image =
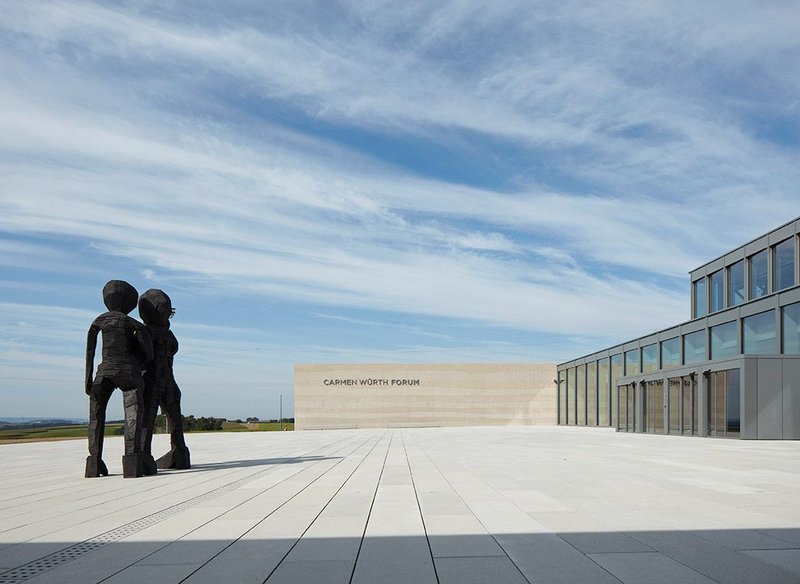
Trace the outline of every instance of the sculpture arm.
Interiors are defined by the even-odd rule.
[[[85,391],[87,395],[91,394],[93,382],[94,359],[97,342],[97,338],[100,328],[95,320],[90,327],[87,334],[86,358],[85,375]]]
[[[151,336],[144,326],[138,326],[134,332],[134,335],[140,348],[144,363],[148,363],[154,360],[154,350]]]

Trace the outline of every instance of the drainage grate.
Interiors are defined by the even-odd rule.
[[[0,574],[0,584],[15,584],[23,582],[61,565],[74,560],[83,555],[125,538],[135,533],[165,520],[197,504],[232,491],[256,478],[265,471],[261,471],[218,488],[140,519],[134,521],[94,537]]]

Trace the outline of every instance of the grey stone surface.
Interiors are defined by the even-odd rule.
[[[125,442],[113,436],[106,443],[111,477],[87,482],[73,463],[86,443],[75,441],[0,446],[0,579],[37,584],[90,584],[96,582],[182,582],[193,583],[344,582],[400,582],[595,582],[799,582],[800,532],[800,443],[737,441],[621,434],[593,428],[486,427],[192,435],[193,469],[167,471],[135,481],[124,481],[117,465]],[[155,435],[153,448],[168,448],[169,436]],[[38,576],[17,578],[25,570]]]
[[[657,552],[643,552],[641,553],[616,553],[589,555],[592,559],[625,584],[673,584],[679,582],[683,584],[715,584],[715,580],[710,579],[664,555]]]

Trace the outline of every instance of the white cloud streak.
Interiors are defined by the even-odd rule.
[[[677,284],[662,288],[656,280],[679,277],[708,257],[797,214],[797,151],[754,137],[740,111],[724,98],[726,87],[703,90],[704,83],[726,85],[731,75],[708,79],[710,66],[729,72],[756,62],[777,97],[795,87],[797,60],[781,75],[776,62],[798,52],[798,41],[785,24],[797,15],[791,4],[749,9],[729,28],[728,11],[686,5],[690,18],[670,4],[588,6],[583,3],[550,4],[453,2],[442,6],[352,3],[348,15],[327,27],[277,11],[276,23],[297,22],[297,28],[225,19],[212,25],[86,3],[12,3],[2,25],[5,49],[1,63],[10,81],[0,93],[0,151],[8,155],[0,165],[0,228],[10,233],[67,235],[88,238],[108,254],[140,260],[145,273],[177,273],[204,279],[223,289],[234,288],[322,304],[467,319],[546,332],[598,335],[608,330],[651,330],[684,318],[688,302]],[[258,109],[289,103],[309,117],[339,127],[408,136],[454,148],[478,135],[508,145],[543,169],[525,173],[509,188],[476,187],[427,177],[358,152],[332,138],[310,136],[262,117]],[[234,106],[212,95],[227,80],[245,96]],[[775,98],[769,104],[785,114],[797,107]],[[495,39],[493,50],[475,50],[486,39]],[[108,81],[129,71],[130,80]]]

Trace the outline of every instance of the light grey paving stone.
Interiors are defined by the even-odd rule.
[[[435,561],[439,584],[527,584],[528,581],[524,578],[516,567],[506,556],[501,557],[437,558]]]
[[[642,552],[638,553],[622,553],[592,554],[588,556],[625,584],[673,584],[677,583],[686,584],[716,584],[716,582],[681,564],[657,552]]]
[[[187,564],[177,565],[142,566],[138,565],[126,569],[105,580],[103,584],[140,584],[152,582],[156,582],[160,584],[178,584],[188,575],[198,567]]]
[[[281,539],[271,540],[240,540],[224,550],[217,556],[200,567],[186,579],[186,584],[219,584],[223,582],[229,582],[239,584],[261,584],[267,577],[279,564],[290,550],[295,540]]]
[[[728,584],[750,584],[754,582],[768,582],[772,584],[797,584],[797,578],[789,572],[741,553],[733,551],[688,532],[666,532],[636,532],[629,535],[674,560],[714,580]]]
[[[31,581],[37,584],[83,584],[99,582],[133,565],[141,559],[163,547],[167,542],[119,542],[107,545],[100,549],[82,556],[73,561],[62,564],[56,568],[46,572]]]
[[[603,553],[649,552],[654,550],[638,541],[622,533],[610,532],[591,532],[589,533],[561,533],[559,536],[584,554]]]
[[[293,561],[315,561],[319,560],[332,561],[344,560],[355,561],[361,541],[360,533],[357,537],[311,537],[303,536],[291,552],[289,558]]]
[[[477,519],[472,514],[450,515],[433,515],[425,514],[426,530],[434,557],[500,556],[505,556],[504,552],[496,542],[485,530]]]
[[[787,549],[783,550],[753,550],[743,551],[742,553],[800,576],[800,549]],[[796,581],[800,582],[800,578]]]
[[[348,584],[352,573],[354,561],[342,560],[329,560],[325,561],[283,561],[277,569],[267,580],[267,584]]]
[[[428,545],[425,536],[398,536],[394,537],[365,537],[357,562],[352,583],[357,584],[406,584],[412,582],[416,584],[434,584],[436,579]]]
[[[617,579],[562,539],[552,534],[496,534],[495,536],[502,548],[527,579],[538,584],[589,582],[593,584],[618,584]]]
[[[787,541],[756,530],[744,529],[724,529],[722,530],[702,530],[692,532],[703,538],[722,546],[732,550],[784,549],[789,549],[797,547],[797,545]]]
[[[800,547],[800,528],[796,529],[771,529],[767,530],[763,529],[758,531],[760,531],[774,537],[793,543],[796,547]]]

